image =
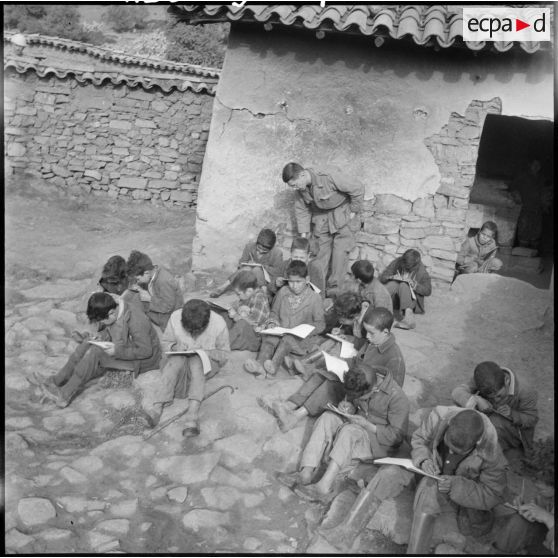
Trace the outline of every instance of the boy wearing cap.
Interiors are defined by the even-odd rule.
[[[461,407],[472,408],[486,414],[496,429],[500,446],[505,453],[514,448],[522,449],[525,454],[529,454],[532,449],[535,425],[538,421],[537,394],[534,390],[525,389],[520,387],[517,377],[509,368],[500,367],[496,362],[486,361],[478,364],[475,368],[473,378],[469,383],[457,386],[452,393],[452,400]]]
[[[270,283],[275,283],[276,278],[280,276],[282,268],[283,258],[282,252],[280,248],[275,246],[276,242],[276,234],[270,229],[264,228],[259,233],[255,242],[250,242],[245,246],[238,265],[238,269],[250,269],[255,272],[258,278],[259,286],[266,286]],[[236,273],[235,271],[228,279],[225,283],[210,293],[210,298],[217,298],[226,292],[230,287]]]
[[[160,328],[161,332],[165,330],[171,314],[183,306],[183,295],[177,280],[169,271],[162,267],[153,265],[152,261],[146,254],[133,250],[130,255],[127,262],[128,275],[131,283],[137,285],[136,289],[145,305],[146,313],[151,321]]]
[[[506,470],[507,462],[498,444],[496,431],[488,417],[474,410],[455,407],[438,406],[433,408],[413,435],[411,440],[413,465],[431,475],[437,475],[439,479],[421,476],[415,494],[413,520],[407,554],[429,554],[435,519],[442,514],[451,518],[458,524],[468,522],[479,530],[491,527],[492,509],[502,501],[506,484]],[[413,479],[413,473],[396,466],[383,466],[359,495],[345,519],[337,526],[331,529],[320,529],[320,534],[336,547],[345,550],[349,548],[358,534],[369,522],[385,499],[397,496]]]

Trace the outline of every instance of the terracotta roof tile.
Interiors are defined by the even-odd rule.
[[[343,33],[359,33],[366,36],[387,34],[394,39],[409,37],[418,45],[430,44],[434,40],[443,48],[451,47],[456,41],[472,50],[479,50],[493,46],[497,51],[504,52],[517,45],[529,53],[552,48],[552,43],[528,42],[507,43],[462,42],[462,7],[457,5],[408,5],[326,4],[323,8],[319,5],[299,4],[247,4],[241,7],[235,7],[231,4],[198,4],[170,5],[169,12],[179,18],[193,24],[215,21],[240,21],[266,23],[277,25],[300,27],[315,31],[319,29]]]
[[[99,85],[108,81],[115,85],[126,84],[131,87],[140,86],[147,90],[158,87],[165,92],[192,90],[196,92],[205,92],[213,96],[221,72],[216,69],[130,55],[79,42],[39,35],[25,35],[27,45],[21,53],[11,42],[11,37],[16,33],[4,32],[4,69],[10,68],[21,74],[33,69],[41,78],[52,74],[61,79],[71,75],[80,83],[88,82]]]

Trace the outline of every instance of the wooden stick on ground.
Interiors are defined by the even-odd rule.
[[[143,436],[144,441],[149,439],[177,420],[179,418],[187,413],[188,407],[176,415],[168,419],[157,427],[152,431],[148,434]],[[227,388],[231,388],[231,394],[234,393],[234,387],[230,385],[224,385],[217,388],[213,391],[206,395],[202,401],[205,401],[214,395],[222,389]]]

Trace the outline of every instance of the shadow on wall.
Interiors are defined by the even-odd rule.
[[[232,50],[248,45],[251,51],[264,60],[269,56],[280,57],[295,54],[295,61],[312,64],[318,62],[327,65],[343,62],[346,67],[367,73],[374,69],[374,73],[393,73],[398,77],[404,78],[413,75],[421,81],[428,81],[436,73],[441,72],[446,83],[457,83],[467,74],[472,83],[481,83],[490,77],[503,84],[509,83],[516,74],[524,74],[528,83],[535,84],[543,81],[545,74],[544,66],[548,64],[548,72],[552,72],[552,57],[546,53],[532,55],[518,48],[509,53],[475,52],[468,49],[443,48],[436,52],[430,47],[417,46],[411,39],[389,40],[380,48],[375,47],[371,37],[339,35],[328,35],[319,41],[308,31],[288,29],[268,32],[237,24],[242,36],[233,32],[229,37],[228,49]],[[534,55],[539,63],[534,64]]]

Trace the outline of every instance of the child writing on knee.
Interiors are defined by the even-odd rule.
[[[268,374],[274,376],[277,370],[283,363],[284,357],[291,353],[303,355],[316,345],[316,336],[324,330],[325,324],[323,307],[321,298],[307,283],[307,277],[308,271],[305,263],[297,260],[291,262],[286,271],[288,284],[281,288],[274,300],[269,318],[265,329],[278,326],[286,328],[292,328],[302,324],[314,325],[314,331],[305,339],[300,339],[290,335],[279,337],[268,335],[264,336],[257,360],[249,359],[244,366],[246,371],[257,376]]]
[[[375,275],[375,270],[373,264],[367,260],[360,260],[353,263],[351,267],[351,273],[358,286],[358,293],[366,300],[367,300],[372,308],[381,307],[388,309],[392,313],[393,307],[391,296],[387,289]]]
[[[505,453],[512,448],[518,448],[527,454],[532,450],[535,426],[538,421],[537,393],[529,389],[521,388],[516,374],[508,368],[501,367],[495,362],[487,361],[478,364],[475,368],[473,378],[469,383],[457,386],[452,392],[452,397],[456,404],[462,407],[473,408],[487,415],[495,427],[498,434],[498,442]]]
[[[167,355],[161,365],[160,380],[146,397],[143,403],[144,409],[151,418],[151,426],[155,426],[159,421],[164,405],[171,403],[174,398],[189,399],[188,410],[183,420],[183,434],[185,438],[197,436],[200,432],[199,419],[199,410],[204,394],[205,379],[215,375],[226,362],[230,353],[229,336],[225,320],[210,308],[207,302],[197,299],[192,299],[185,303],[182,308],[172,313],[163,337],[163,347],[165,351],[203,350],[207,355],[211,364],[211,370],[205,370],[199,354],[179,355]]]
[[[130,255],[127,262],[128,274],[132,284],[136,284],[136,289],[145,305],[147,315],[152,322],[160,328],[161,332],[165,330],[169,319],[172,312],[183,307],[183,295],[177,280],[169,271],[162,267],[154,265],[151,260],[146,254],[133,250]]]
[[[231,284],[239,300],[228,312],[228,319],[230,343],[231,350],[245,350],[257,352],[261,344],[261,337],[259,333],[269,318],[270,310],[267,294],[258,286],[258,278],[252,270],[240,270],[234,277]]]
[[[274,283],[276,279],[280,274],[283,260],[282,252],[280,248],[275,246],[276,242],[276,235],[272,230],[264,228],[260,232],[255,242],[250,242],[245,246],[238,265],[238,269],[247,268],[252,269],[257,276],[259,286],[266,286],[270,283]],[[222,295],[230,288],[233,279],[237,271],[226,280],[226,282],[214,291],[210,293],[210,298],[216,298]],[[263,269],[267,273],[269,280],[267,282]],[[261,264],[256,266],[252,264]]]
[[[394,309],[398,309],[403,313],[404,317],[402,321],[396,323],[396,327],[403,329],[412,329],[416,326],[414,314],[423,314],[425,310],[424,303],[424,297],[429,296],[432,292],[430,276],[421,260],[421,254],[416,249],[409,249],[400,257],[391,262],[380,276],[380,281],[384,284],[391,295]]]
[[[102,376],[108,369],[131,370],[136,376],[140,373],[157,368],[161,357],[161,349],[158,336],[146,315],[137,305],[126,303],[122,298],[117,303],[109,293],[99,292],[92,295],[88,302],[86,314],[91,323],[99,324],[99,332],[96,340],[107,342],[106,346],[102,348],[85,340],[79,345],[63,368],[43,386],[45,396],[61,408],[68,406],[73,398],[89,380]]]
[[[337,405],[343,398],[346,393],[342,382],[338,377],[321,366],[311,375],[304,382],[297,392],[290,396],[287,401],[275,400],[270,404],[263,399],[257,402],[266,410],[270,410],[277,419],[282,430],[287,431],[297,425],[299,421],[308,416],[316,417],[327,409],[327,402]],[[377,367],[382,368],[393,377],[396,384],[402,387],[405,376],[405,363],[400,349],[391,330],[393,323],[393,314],[384,308],[369,308],[366,312],[362,325],[366,333],[366,340],[359,349],[356,356],[347,360],[350,368],[358,362],[370,368]]]

